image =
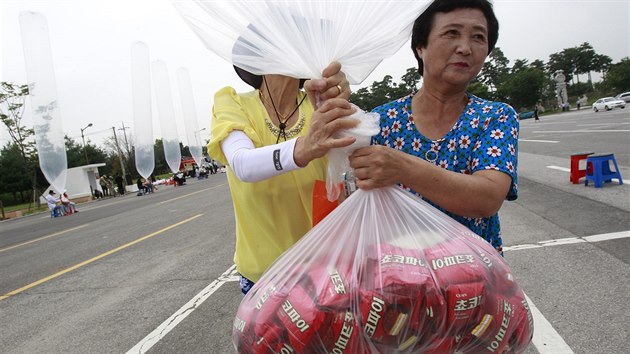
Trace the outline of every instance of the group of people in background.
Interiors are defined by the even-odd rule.
[[[137,195],[139,196],[150,193],[152,193],[158,188],[153,185],[153,180],[154,180],[152,176],[148,176],[150,177],[145,179],[146,178],[138,177],[138,178],[136,182],[137,190],[138,188]]]
[[[50,190],[48,195],[45,196],[46,201],[52,217],[65,216],[73,214],[78,212],[76,207],[76,203],[72,202],[69,198],[65,190],[62,195],[58,197],[56,195],[56,191]]]
[[[98,182],[100,186],[102,191],[100,196],[94,195],[98,198],[99,197],[110,196],[115,197],[118,195],[125,195],[125,190],[123,177],[119,173],[113,178],[110,176],[104,175],[100,177]]]

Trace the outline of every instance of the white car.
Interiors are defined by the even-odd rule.
[[[604,97],[606,98],[601,98],[594,102],[592,106],[594,111],[597,112],[600,110],[607,110],[605,111],[611,110],[618,107],[623,109],[624,107],[625,109],[626,102],[612,97]]]

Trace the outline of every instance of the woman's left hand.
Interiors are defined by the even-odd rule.
[[[338,61],[333,61],[322,71],[322,79],[313,79],[307,80],[304,84],[304,88],[308,95],[314,107],[330,98],[342,98],[347,100],[350,96],[351,93],[349,83],[345,75],[341,70],[341,65]]]
[[[405,157],[401,152],[395,149],[378,145],[373,145],[355,150],[349,157],[349,165],[353,168],[356,181],[357,187],[361,189],[368,190],[393,185],[400,182],[402,162]]]

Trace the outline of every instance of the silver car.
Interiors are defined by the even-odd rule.
[[[630,92],[624,92],[614,97],[617,99],[625,101],[626,103],[630,102]]]
[[[597,112],[600,110],[607,110],[605,111],[611,110],[618,107],[623,109],[624,107],[625,109],[626,102],[612,97],[604,97],[606,98],[601,98],[596,101],[592,106],[594,111]]]

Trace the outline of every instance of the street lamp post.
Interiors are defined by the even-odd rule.
[[[197,143],[200,147],[201,145],[200,139],[201,140],[200,136],[200,132],[206,130],[205,126],[204,128],[201,129],[194,132],[194,136],[196,141],[194,142]]]
[[[81,138],[82,138],[84,154],[86,162],[86,165],[89,164],[89,161],[87,153],[86,146],[84,138],[84,130],[86,130],[88,128],[94,126],[92,125],[94,124],[90,123],[85,127],[80,129],[81,131]]]

